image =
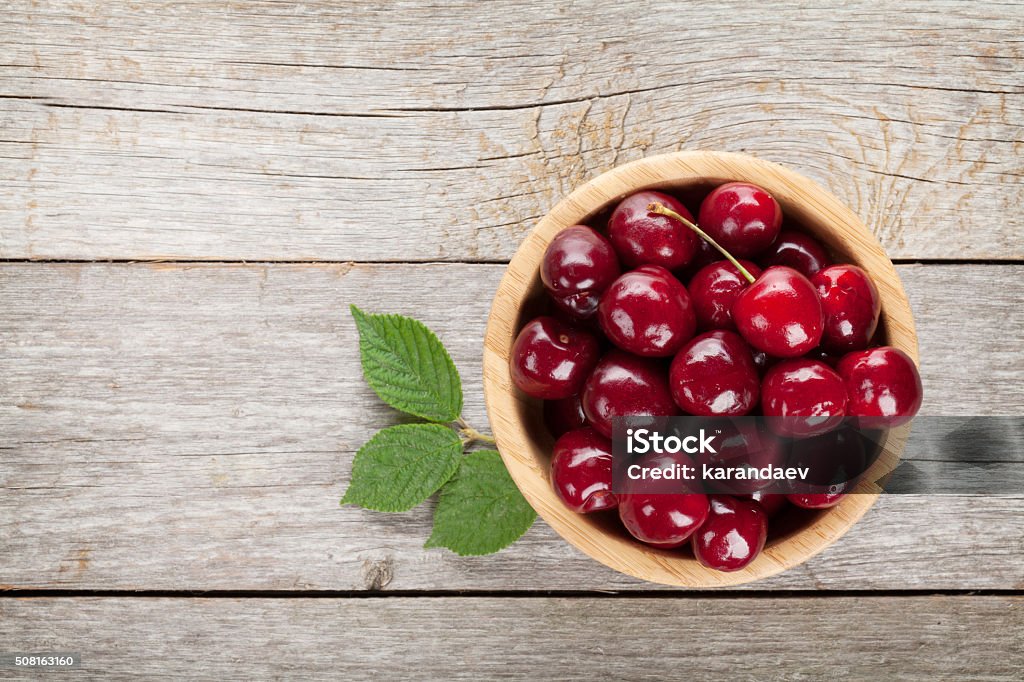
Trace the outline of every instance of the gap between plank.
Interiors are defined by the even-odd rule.
[[[194,599],[366,599],[389,598],[459,598],[478,599],[487,598],[522,599],[579,598],[610,599],[703,599],[721,600],[752,599],[887,598],[938,597],[992,597],[999,596],[1024,597],[1023,589],[937,590],[930,589],[874,590],[754,590],[749,591],[691,590],[578,591],[564,590],[515,591],[511,590],[466,590],[456,591],[434,590],[321,590],[301,591],[279,590],[92,590],[57,589],[10,589],[0,591],[0,599],[53,598],[171,598]]]

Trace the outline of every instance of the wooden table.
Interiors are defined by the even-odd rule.
[[[517,544],[496,556],[468,559],[424,548],[432,505],[396,516],[338,507],[355,450],[378,428],[396,420],[361,381],[349,304],[417,316],[439,333],[463,374],[468,421],[484,426],[479,350],[489,302],[505,264],[538,217],[580,182],[622,162],[679,148],[743,151],[788,165],[825,185],[864,218],[897,263],[918,318],[927,415],[1023,414],[1024,374],[1024,4],[969,2],[851,2],[815,9],[801,3],[477,2],[60,2],[12,0],[0,14],[0,588],[0,651],[80,651],[89,677],[307,678],[678,677],[685,676],[1018,679],[1024,662],[1024,498],[889,496],[835,546],[797,569],[737,591],[700,593],[665,590],[618,575],[578,553],[540,522]]]

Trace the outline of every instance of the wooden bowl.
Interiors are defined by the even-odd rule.
[[[681,152],[642,159],[613,169],[584,184],[557,205],[531,231],[511,261],[496,293],[487,325],[483,358],[484,391],[490,422],[504,462],[526,499],[556,532],[587,555],[616,570],[644,580],[675,586],[706,588],[741,584],[779,573],[801,563],[833,543],[864,515],[878,497],[877,489],[866,483],[833,508],[816,512],[795,511],[787,523],[772,524],[766,548],[756,560],[740,571],[727,573],[705,568],[686,550],[664,550],[647,546],[631,538],[613,514],[581,515],[567,509],[553,491],[548,475],[553,440],[543,425],[541,402],[520,392],[510,379],[509,358],[515,337],[525,322],[544,311],[544,294],[538,269],[548,244],[559,231],[575,224],[597,223],[622,198],[641,189],[661,189],[675,193],[696,209],[695,200],[717,185],[730,181],[748,181],[767,189],[782,205],[786,225],[812,233],[832,251],[838,262],[851,262],[865,269],[875,281],[882,300],[881,330],[886,343],[902,350],[918,362],[918,346],[910,307],[897,273],[881,245],[848,207],[808,178],[778,165],[741,154],[712,152]],[[891,435],[886,450],[899,457],[906,431],[894,441]]]

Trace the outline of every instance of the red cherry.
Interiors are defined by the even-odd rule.
[[[708,500],[704,494],[680,494],[636,493],[638,494],[619,494],[619,515],[623,524],[633,537],[650,545],[666,548],[679,547],[685,543],[706,518],[708,511]]]
[[[566,398],[555,400],[545,400],[543,408],[544,422],[549,432],[553,437],[558,438],[567,432],[585,427],[587,423],[579,394],[575,394]]]
[[[714,440],[715,452],[703,452],[693,456],[701,472],[728,469],[736,471],[743,469],[759,470],[770,465],[777,467],[783,465],[787,454],[780,439],[768,431],[755,420],[736,420],[724,419],[709,420],[704,431],[716,433]],[[742,495],[749,494],[772,485],[772,481],[755,478],[731,480],[719,480],[708,477],[704,482],[705,492],[725,493]]]
[[[679,277],[681,281],[687,280],[691,279],[694,274],[704,267],[722,259],[722,253],[703,238],[700,238],[697,252],[689,264],[679,272]]]
[[[696,557],[704,566],[726,572],[739,570],[750,564],[762,550],[767,538],[767,513],[756,503],[727,496],[711,496],[709,513],[706,521],[693,536],[692,547]]]
[[[679,412],[670,393],[665,367],[660,361],[634,356],[619,350],[612,350],[600,359],[585,383],[581,398],[585,414],[591,425],[606,437],[612,437],[612,418],[617,417],[644,416],[671,416]]]
[[[734,182],[717,187],[702,202],[699,213],[699,226],[721,246],[737,258],[754,256],[768,248],[775,240],[779,233],[782,219],[782,211],[777,201],[765,190],[750,183]]]
[[[808,279],[790,267],[774,266],[765,270],[755,282],[739,294],[733,306],[732,317],[741,335],[753,347],[775,357],[786,358],[797,357],[806,353],[819,344],[824,329],[824,317],[820,301],[814,287]]]
[[[802,358],[782,361],[768,370],[761,385],[762,408],[765,416],[783,418],[767,420],[772,430],[784,436],[805,437],[826,433],[837,427],[846,413],[847,401],[847,392],[842,378],[823,362]]]
[[[758,402],[759,380],[758,373],[749,348],[738,334],[723,330],[715,330],[698,336],[684,346],[671,362],[669,382],[676,404],[689,414],[700,416],[713,416],[717,415],[738,416],[749,413]]]
[[[881,302],[877,289],[868,274],[859,267],[852,265],[834,265],[818,272],[811,280],[817,290],[825,316],[825,322],[822,343],[823,349],[839,353],[867,348],[878,324],[881,308]]]
[[[806,478],[788,481],[788,492],[797,495],[829,495],[834,498],[853,490],[875,459],[868,459],[867,444],[876,452],[880,451],[873,439],[877,436],[859,430],[847,422],[836,429],[821,435],[790,441],[785,466],[808,469]]]
[[[588,333],[564,324],[551,317],[544,316],[532,320],[523,327],[513,345],[510,362],[511,377],[516,386],[525,393],[533,397],[547,399],[562,399],[579,392],[599,357],[598,341]]]
[[[735,266],[727,260],[721,260],[705,266],[696,273],[689,282],[688,289],[698,323],[699,329],[736,329],[730,313],[736,299],[742,291],[751,285]],[[761,274],[761,269],[751,261],[741,260],[740,262],[755,278]]]
[[[820,509],[829,508],[837,505],[846,495],[846,493],[840,492],[830,492],[828,493],[812,493],[792,494],[786,495],[786,499],[796,506],[806,509]]]
[[[633,194],[620,202],[611,215],[608,225],[609,238],[624,264],[630,268],[646,264],[658,265],[671,270],[682,267],[691,261],[699,247],[699,239],[691,230],[679,221],[664,215],[653,213],[648,210],[648,205],[654,202],[660,203],[693,222],[693,217],[681,203],[669,195],[653,191],[644,191]]]
[[[696,326],[695,317],[686,288],[670,273],[660,266],[646,265],[626,273],[612,283],[602,297],[598,311],[598,320],[607,337],[618,347],[641,356],[660,357],[672,355],[693,336]]]
[[[844,381],[849,398],[848,415],[859,417],[859,424],[864,428],[893,427],[907,423],[919,410],[923,396],[923,388],[918,370],[912,359],[904,352],[895,348],[886,346],[848,353],[838,362],[837,371]]]
[[[692,534],[707,518],[709,503],[707,496],[699,493],[675,492],[694,488],[693,482],[661,479],[629,481],[626,493],[618,494],[620,519],[628,531],[638,540],[658,547],[671,548],[684,544]],[[662,468],[670,470],[678,465],[693,466],[691,460],[683,454],[652,454],[636,462],[646,469]]]
[[[783,230],[779,234],[774,244],[761,256],[760,261],[766,268],[775,265],[781,265],[791,267],[810,279],[821,270],[831,265],[832,261],[822,244],[814,238],[804,233],[790,230]]]
[[[555,491],[569,509],[579,513],[586,513],[613,508],[618,505],[618,498],[612,491],[612,442],[591,428],[585,428],[568,432],[559,438],[555,443],[551,465],[551,479]]]
[[[770,520],[787,504],[786,494],[766,493],[762,491],[757,491],[746,497],[760,506],[764,511]]]
[[[563,230],[553,238],[546,251],[541,266],[541,278],[545,287],[557,304],[567,312],[579,318],[587,318],[596,312],[601,293],[618,277],[621,272],[615,250],[606,238],[588,226],[576,225]]]

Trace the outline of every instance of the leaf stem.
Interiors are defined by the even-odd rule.
[[[649,211],[675,219],[681,222],[701,237],[712,246],[724,255],[726,259],[735,266],[744,278],[752,285],[755,281],[755,277],[745,268],[727,251],[699,227],[676,212],[657,202],[653,202],[646,207]]]
[[[482,442],[492,444],[496,443],[495,439],[491,436],[478,431],[470,425],[460,416],[456,420],[459,427],[459,433],[462,437],[465,444],[469,444],[475,442]]]

